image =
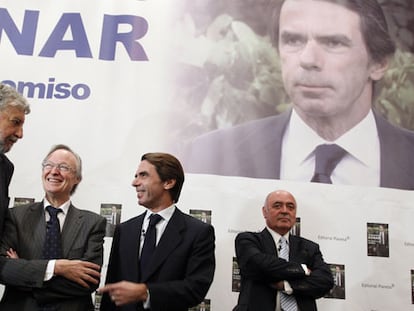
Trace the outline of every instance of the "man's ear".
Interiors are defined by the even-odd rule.
[[[168,179],[170,180],[166,180],[164,183],[164,189],[168,190],[173,188],[175,186],[176,182],[176,180],[174,179]]]
[[[370,75],[371,80],[376,81],[380,80],[383,77],[389,66],[390,61],[391,60],[387,57],[382,60],[378,62],[371,64]]]

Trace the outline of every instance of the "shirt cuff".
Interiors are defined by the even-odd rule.
[[[143,303],[144,310],[145,309],[150,309],[151,305],[150,304],[150,293],[148,289],[147,290],[147,298]]]
[[[46,269],[44,277],[44,281],[47,281],[51,279],[54,275],[54,271],[55,265],[56,260],[49,260],[47,265],[47,269]]]
[[[289,283],[290,282],[284,281],[284,291],[282,291],[286,294],[291,295],[293,292],[293,290]]]
[[[310,271],[307,266],[306,264],[301,264],[302,267],[304,271],[306,276],[309,276],[310,275]]]

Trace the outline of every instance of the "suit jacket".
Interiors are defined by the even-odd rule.
[[[277,290],[270,285],[283,280],[288,281],[291,286],[300,311],[317,311],[315,299],[322,297],[333,287],[333,278],[329,267],[324,261],[318,245],[312,241],[293,235],[289,235],[289,262],[278,257],[274,240],[268,230],[264,229],[260,232],[246,232],[238,234],[235,241],[236,254],[241,276],[241,286],[238,303],[234,310],[241,311],[274,311],[276,307],[276,300]],[[310,275],[306,276],[301,264],[305,264],[312,271]]]
[[[5,259],[4,267],[0,272],[0,282],[6,285],[5,291],[0,304],[0,310],[5,311],[10,310],[29,311],[38,310],[38,304],[52,304],[60,311],[74,311],[93,310],[91,294],[97,286],[91,284],[90,290],[62,277],[57,276],[48,281],[43,282],[48,261],[41,258],[46,229],[46,224],[43,203],[38,202],[10,209],[10,215],[5,224],[5,233],[2,239],[1,248],[1,255],[5,257],[7,248],[11,247],[17,251],[20,259]],[[103,261],[103,241],[106,219],[89,211],[80,210],[70,204],[62,230],[62,244],[63,258],[70,259],[79,259],[89,261],[101,265]]]
[[[6,217],[8,212],[9,202],[9,195],[8,188],[14,171],[14,167],[12,163],[4,154],[0,154],[0,237],[2,236],[3,228]]]
[[[139,275],[139,255],[140,237],[145,213],[118,225],[115,230],[107,273],[106,283],[114,283],[124,280],[139,283],[146,283],[150,293],[151,311],[187,311],[189,307],[195,306],[203,300],[212,282],[215,269],[215,240],[214,229],[211,225],[204,223],[193,217],[185,214],[176,208],[156,248],[153,259],[148,270],[144,271],[143,275]],[[142,303],[131,304],[117,308],[109,298],[107,294],[104,294],[101,301],[101,311],[116,310],[144,310]]]
[[[279,115],[253,121],[227,129],[213,131],[197,138],[187,149],[182,158],[186,173],[199,173],[261,178],[280,179],[280,167],[282,143],[283,136],[290,119],[291,110]],[[414,190],[414,167],[411,162],[414,152],[414,132],[393,126],[374,111],[380,145],[380,186],[385,187],[409,190]]]

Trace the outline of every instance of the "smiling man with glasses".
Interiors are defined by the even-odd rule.
[[[105,234],[106,219],[92,212],[78,209],[71,203],[71,196],[75,191],[82,178],[82,163],[79,155],[65,145],[55,145],[46,156],[42,163],[42,181],[45,194],[43,201],[30,204],[10,209],[10,218],[5,221],[5,232],[1,244],[1,255],[6,262],[0,273],[0,282],[6,285],[5,293],[0,303],[0,310],[36,310],[45,311],[62,310],[79,311],[93,310],[91,295],[98,286],[100,279],[100,271],[103,260],[103,238]]]

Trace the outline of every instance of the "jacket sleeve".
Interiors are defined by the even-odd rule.
[[[41,259],[36,260],[16,259],[7,258],[6,251],[10,248],[12,248],[19,253],[18,233],[17,230],[16,221],[14,213],[14,209],[10,209],[10,211],[7,215],[5,222],[5,226],[0,247],[0,283],[10,286],[27,287],[29,288],[42,287],[45,273],[48,261]]]
[[[299,256],[302,260],[296,258],[292,260],[302,261],[299,263],[305,263],[311,271],[310,275],[304,278],[288,280],[292,288],[295,295],[309,296],[315,299],[320,298],[327,294],[333,286],[333,278],[328,264],[324,262],[324,260],[318,244],[306,240],[302,244],[301,251]]]
[[[72,281],[66,279],[60,276],[57,276],[48,281],[45,282],[41,288],[37,288],[33,290],[33,294],[37,301],[43,303],[47,303],[60,300],[61,299],[68,299],[79,296],[89,295],[95,291],[98,285],[93,284],[89,284],[90,288],[86,288]],[[103,258],[103,239],[105,234],[106,220],[105,218],[99,216],[89,230],[84,251],[83,257],[78,259],[95,263],[102,266]]]
[[[215,268],[215,237],[214,228],[210,225],[203,225],[198,232],[194,232],[194,239],[187,251],[187,257],[180,258],[182,263],[177,263],[177,270],[179,266],[185,266],[184,273],[184,277],[174,280],[159,281],[154,283],[148,282],[147,285],[149,289],[150,295],[151,310],[159,311],[160,310],[183,310],[196,305],[203,300],[208,291],[213,279]]]
[[[273,240],[269,240],[268,243],[265,243],[262,236],[258,233],[248,232],[238,233],[235,242],[235,246],[237,259],[241,274],[243,278],[249,279],[265,283],[271,284],[279,281],[286,280],[301,279],[305,277],[305,272],[299,263],[289,262],[278,257],[275,248],[269,246],[270,242],[274,244]]]

